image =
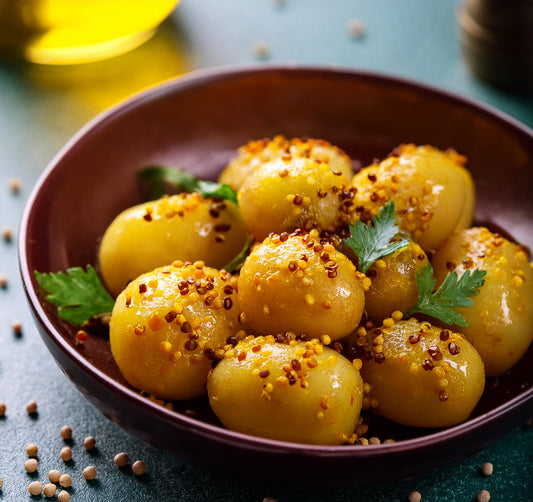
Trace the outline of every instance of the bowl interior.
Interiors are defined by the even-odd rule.
[[[53,161],[36,186],[25,213],[21,230],[20,256],[23,280],[36,316],[47,325],[46,334],[86,373],[98,371],[108,377],[107,386],[127,387],[112,359],[106,337],[93,336],[80,348],[74,342],[75,330],[62,322],[37,293],[32,271],[65,271],[68,267],[95,264],[99,241],[106,227],[120,211],[142,200],[136,174],[138,169],[151,163],[185,168],[202,178],[215,178],[238,147],[249,140],[281,134],[291,137],[312,137],[325,139],[344,149],[358,167],[383,156],[400,143],[411,142],[445,148],[452,147],[468,157],[468,165],[476,182],[478,197],[476,219],[531,247],[533,243],[533,201],[528,190],[533,169],[533,135],[530,130],[482,106],[412,83],[376,75],[320,68],[269,67],[201,73],[170,82],[138,96],[113,109],[91,123],[74,138]],[[511,400],[513,408],[532,402],[531,373],[533,354],[531,350],[509,373],[488,382],[486,391],[471,420],[495,409],[503,411]],[[384,420],[370,419],[371,435],[401,439],[431,437],[436,431],[397,426]],[[192,403],[175,404],[177,410],[195,409],[197,423],[218,423],[203,399]],[[146,406],[146,399],[139,397],[137,406]]]

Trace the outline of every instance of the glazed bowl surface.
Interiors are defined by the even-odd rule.
[[[466,423],[440,430],[403,427],[377,419],[370,419],[371,435],[395,439],[394,443],[371,446],[319,446],[282,442],[244,435],[224,429],[210,411],[206,400],[177,404],[174,412],[148,399],[126,384],[114,362],[106,336],[91,336],[82,349],[74,342],[75,329],[62,321],[40,292],[33,272],[63,271],[70,267],[95,264],[99,242],[107,226],[123,209],[143,201],[136,172],[145,165],[158,164],[184,168],[201,178],[214,179],[240,146],[250,140],[282,134],[288,137],[323,138],[347,151],[357,168],[385,155],[400,143],[430,144],[443,149],[452,147],[466,156],[477,187],[476,223],[488,225],[529,247],[533,246],[533,200],[529,190],[533,169],[533,130],[483,105],[423,85],[382,75],[340,69],[286,65],[219,69],[197,72],[165,83],[134,96],[92,120],[61,150],[39,179],[29,199],[22,220],[19,239],[20,268],[26,294],[46,346],[69,379],[105,416],[154,446],[194,462],[247,475],[296,480],[299,475],[320,484],[351,485],[397,480],[416,476],[466,458],[505,436],[533,416],[532,349],[509,372],[496,379],[489,379],[483,397]]]

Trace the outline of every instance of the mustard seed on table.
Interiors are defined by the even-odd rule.
[[[8,284],[8,282],[7,275],[4,273],[0,273],[0,288],[2,289],[6,289]]]
[[[13,194],[17,194],[20,191],[22,184],[19,178],[13,178],[9,180],[9,184],[8,185],[10,190]]]
[[[48,476],[49,480],[53,483],[58,483],[60,479],[61,475],[60,471],[56,470],[50,470],[48,474]]]
[[[477,502],[489,502],[490,500],[490,494],[488,490],[482,490],[478,493],[477,498]]]
[[[37,496],[37,495],[41,494],[42,490],[42,483],[38,481],[33,481],[28,487],[28,491],[29,491],[31,495]]]
[[[63,461],[67,462],[68,461],[72,459],[72,451],[70,447],[68,446],[66,446],[61,449],[60,455]]]
[[[38,461],[34,458],[30,458],[32,459],[27,459],[24,464],[25,469],[27,473],[32,473],[36,471],[38,467]]]
[[[86,480],[91,481],[89,480],[93,480],[96,478],[97,474],[96,468],[93,466],[87,466],[83,471],[83,475]]]
[[[482,464],[481,469],[482,474],[485,476],[489,476],[493,474],[493,464],[489,462],[485,462],[487,463]]]
[[[55,494],[57,489],[56,485],[52,483],[47,483],[49,484],[46,484],[43,490],[45,497],[53,497]]]
[[[26,409],[29,414],[33,414],[37,412],[38,407],[37,404],[35,400],[31,400],[27,403],[26,408]]]
[[[96,444],[96,441],[94,437],[93,436],[89,436],[84,439],[84,446],[87,450],[91,450],[95,448]]]
[[[64,488],[71,486],[72,482],[72,477],[68,474],[62,474],[59,479],[59,484]]]
[[[123,467],[128,464],[129,460],[129,457],[127,453],[122,452],[115,455],[114,460],[115,464],[120,467]]]
[[[33,443],[27,444],[26,451],[28,455],[28,456],[33,457],[37,455],[38,451],[38,446]]]
[[[69,502],[70,500],[70,495],[68,491],[63,490],[58,494],[57,498],[58,502]]]
[[[144,474],[146,471],[146,466],[145,462],[141,460],[138,460],[133,463],[132,467],[132,471],[135,475],[139,476]]]
[[[412,491],[409,495],[409,502],[420,502],[422,498],[421,493],[417,491]]]
[[[22,325],[20,321],[19,320],[15,320],[12,324],[12,328],[15,335],[20,336],[22,332]],[[30,413],[32,413],[31,411]]]
[[[0,417],[4,416],[6,411],[6,406],[4,402],[2,401],[0,401]]]
[[[65,440],[71,439],[72,437],[72,430],[70,426],[66,425],[64,425],[61,429],[60,431],[61,437]]]
[[[11,242],[12,238],[12,229],[9,227],[4,227],[2,230],[2,236],[5,242]]]

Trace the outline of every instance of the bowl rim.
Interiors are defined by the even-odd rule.
[[[409,451],[428,446],[437,446],[445,441],[449,442],[494,422],[503,415],[530,401],[533,412],[533,386],[493,409],[479,416],[456,425],[417,437],[364,449],[357,445],[328,446],[282,441],[248,435],[195,419],[184,414],[170,410],[151,401],[136,391],[125,386],[94,366],[63,337],[50,318],[39,295],[33,274],[28,268],[28,251],[27,247],[28,227],[38,197],[47,179],[73,147],[89,133],[138,107],[192,87],[201,86],[213,82],[259,74],[270,73],[333,75],[339,78],[353,78],[402,86],[416,92],[426,93],[438,99],[451,101],[483,113],[517,131],[533,142],[533,129],[492,106],[469,97],[464,97],[428,84],[397,76],[379,72],[356,70],[352,68],[333,65],[267,64],[259,66],[249,64],[224,66],[198,70],[163,81],[130,96],[98,114],[75,133],[51,160],[38,178],[26,201],[19,228],[18,247],[19,270],[24,290],[36,322],[40,323],[50,341],[83,371],[113,392],[117,392],[132,405],[146,407],[150,413],[154,413],[164,420],[178,425],[201,436],[207,436],[223,444],[235,445],[237,441],[240,448],[258,451],[263,450],[312,455],[319,457],[380,457],[392,451]]]

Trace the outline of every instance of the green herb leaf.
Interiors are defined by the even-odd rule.
[[[227,265],[223,268],[230,273],[234,273],[240,270],[245,261],[247,257],[249,248],[251,243],[251,239],[250,234],[247,234],[246,239],[245,245],[237,256]]]
[[[433,269],[430,263],[416,275],[419,297],[417,304],[404,315],[406,319],[414,313],[422,313],[440,320],[447,324],[454,324],[460,326],[468,326],[466,319],[453,308],[471,306],[474,302],[471,297],[479,294],[479,289],[484,283],[486,271],[477,269],[470,271],[465,271],[459,279],[456,271],[449,273],[439,288],[434,292],[436,281],[433,276]]]
[[[406,246],[410,241],[403,239],[396,241],[392,241],[398,234],[399,228],[396,224],[395,206],[393,201],[389,201],[381,210],[378,216],[372,217],[372,225],[363,223],[359,220],[355,224],[350,226],[350,237],[346,239],[346,243],[352,248],[358,258],[358,268],[361,272],[365,273],[374,262]]]
[[[86,272],[81,266],[67,269],[66,273],[61,272],[55,273],[42,273],[34,271],[37,282],[47,292],[46,300],[57,306],[59,317],[75,325],[85,323],[93,316],[111,312],[115,302],[102,284],[98,275],[92,266],[88,264]]]
[[[165,194],[167,184],[180,191],[191,192],[197,192],[206,197],[212,197],[230,201],[237,206],[238,205],[236,193],[230,185],[226,184],[222,184],[212,181],[200,180],[193,175],[180,169],[161,166],[149,166],[138,171],[140,178],[146,182],[148,187],[148,197],[153,200],[159,198]]]

